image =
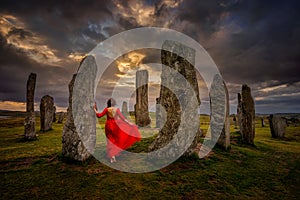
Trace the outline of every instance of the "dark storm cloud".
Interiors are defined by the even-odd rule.
[[[187,21],[196,27],[193,29],[186,30],[187,34],[196,39],[199,39],[199,36],[204,39],[205,38],[210,37],[211,34],[217,31],[219,27],[218,24],[222,15],[226,10],[221,6],[219,1],[200,1],[194,0],[190,1],[184,1],[182,6],[181,6],[179,10],[180,12],[179,16],[178,16],[180,20],[185,21]]]
[[[299,1],[293,0],[288,1],[230,0],[217,0],[213,1],[199,0],[176,1],[171,0],[127,1],[100,1],[96,0],[78,1],[46,1],[42,3],[36,0],[20,1],[13,0],[5,1],[0,2],[0,14],[13,16],[20,20],[20,27],[13,18],[7,20],[14,25],[5,35],[0,35],[0,67],[1,71],[0,78],[1,83],[0,100],[24,101],[26,79],[30,72],[37,72],[39,87],[37,91],[39,97],[46,93],[52,94],[61,105],[66,105],[68,93],[67,85],[79,65],[67,58],[71,53],[85,54],[94,48],[96,44],[110,36],[132,28],[148,26],[168,27],[187,34],[204,46],[218,66],[228,86],[231,101],[235,101],[237,92],[239,92],[243,83],[251,84],[254,97],[269,97],[277,103],[271,96],[278,95],[281,90],[270,92],[261,91],[262,89],[285,84],[289,85],[286,89],[285,94],[298,89],[290,86],[300,81],[299,75],[300,51],[300,32]],[[37,37],[62,61],[47,64],[34,61],[30,55],[39,55],[50,61],[49,55],[36,49],[22,49],[7,43],[7,39],[19,41],[29,41],[33,43]],[[148,52],[143,62],[159,61],[159,52],[152,54]],[[280,105],[288,103],[288,97],[284,96]],[[298,96],[294,96],[293,105],[299,100]],[[265,100],[264,105],[272,102]],[[109,90],[105,90],[105,94],[109,94]],[[42,42],[36,44],[42,46]]]
[[[68,87],[67,89],[68,81],[72,78],[65,74],[70,74],[70,68],[73,68],[73,66],[64,68],[40,64],[28,58],[26,54],[21,50],[14,47],[6,43],[4,37],[0,35],[0,42],[1,40],[0,49],[0,64],[1,62],[0,69],[1,73],[0,84],[2,86],[0,92],[0,97],[1,101],[7,101],[5,100],[20,102],[24,102],[26,97],[26,84],[28,76],[31,72],[37,73],[37,83],[35,97],[35,101],[39,103],[41,96],[48,94],[54,97],[56,105],[61,106],[66,106],[66,101],[68,94]]]
[[[299,112],[300,108],[299,100],[300,98],[300,92],[299,94],[291,96],[285,97],[277,96],[269,98],[265,100],[257,100],[255,103],[256,108],[258,111],[258,113],[264,113],[268,114],[277,113],[295,113]]]
[[[229,9],[229,15],[226,22],[236,27],[229,27],[228,39],[224,45],[220,45],[219,48],[215,48],[218,52],[216,57],[217,61],[222,66],[221,70],[225,78],[232,82],[239,83],[246,82],[250,83],[261,82],[268,80],[278,80],[282,83],[299,81],[299,74],[300,70],[299,66],[300,48],[300,32],[299,25],[300,16],[298,11],[299,5],[298,1],[288,1],[284,3],[281,1],[272,1],[272,3],[265,1],[241,1],[238,6]]]
[[[78,1],[46,1],[42,3],[36,0],[31,0],[27,1],[1,1],[0,13],[11,14],[21,18],[25,23],[27,28],[34,31],[39,34],[44,36],[48,40],[48,44],[53,48],[64,51],[58,52],[64,55],[65,52],[79,51],[85,53],[91,50],[97,43],[105,38],[101,32],[96,33],[92,30],[88,28],[90,22],[100,23],[102,19],[108,18],[112,15],[107,7],[110,3],[110,1],[101,1],[100,4],[98,0]],[[82,34],[84,34],[97,40],[95,42],[87,41],[89,42],[84,41]]]
[[[72,1],[56,0],[50,1],[46,1],[42,3],[38,0],[28,0],[26,1],[14,0],[1,1],[1,6],[0,11],[4,13],[8,13],[28,18],[36,17],[35,22],[41,19],[45,19],[46,22],[52,23],[56,25],[63,25],[61,24],[70,25],[79,28],[89,20],[98,19],[112,14],[108,8],[112,1],[108,1],[103,0],[100,2],[96,0],[88,0],[82,1],[78,0]],[[59,21],[56,20],[59,19]]]
[[[68,89],[68,84],[72,77],[72,74],[76,72],[78,64],[74,62],[63,62],[54,66],[50,66],[44,63],[43,64],[33,61],[27,54],[41,54],[42,57],[48,57],[42,52],[35,49],[23,49],[7,43],[6,39],[11,38],[16,42],[30,40],[35,43],[33,35],[30,31],[34,31],[36,35],[41,36],[47,46],[54,49],[57,56],[67,60],[67,56],[71,53],[88,53],[100,41],[106,37],[95,28],[91,27],[91,24],[99,22],[107,16],[111,16],[110,12],[107,8],[108,1],[99,3],[99,1],[74,1],[70,2],[64,1],[48,1],[41,3],[33,0],[31,1],[1,1],[0,14],[7,15],[11,15],[21,21],[22,28],[19,28],[14,18],[8,18],[7,22],[18,27],[11,27],[6,35],[0,35],[0,52],[1,56],[0,65],[1,73],[0,78],[1,84],[0,99],[21,102],[25,101],[25,93],[27,77],[32,72],[37,73],[36,102],[39,102],[42,96],[48,94],[54,97],[55,103],[59,106],[67,107]]]
[[[300,78],[300,16],[299,11],[300,5],[299,1],[244,1],[240,0],[224,1],[194,1],[185,1],[181,7],[176,23],[180,22],[182,26],[177,25],[177,29],[184,32],[198,41],[203,45],[210,54],[218,66],[221,72],[223,77],[228,84],[230,94],[230,98],[234,103],[236,100],[236,93],[240,92],[241,84],[248,83],[252,88],[254,97],[270,97],[264,100],[265,111],[271,108],[274,109],[271,105],[279,105],[288,108],[291,112],[293,106],[299,108],[300,96],[289,97],[288,95],[281,97],[272,97],[273,93],[286,94],[299,91],[299,88],[291,87],[292,84],[299,82]],[[281,84],[288,84],[285,93],[281,90],[277,90],[270,92],[261,92],[260,89],[283,85]],[[262,109],[260,100],[257,108]]]

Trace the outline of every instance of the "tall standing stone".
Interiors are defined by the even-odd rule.
[[[265,127],[265,124],[263,116],[261,119],[261,126],[264,127]]]
[[[271,134],[273,138],[281,138],[285,136],[285,130],[287,125],[286,124],[286,120],[280,116],[279,115],[275,115],[271,114],[269,118],[269,122],[270,126]]]
[[[36,123],[35,117],[34,106],[34,96],[36,81],[36,76],[38,76],[34,73],[31,73],[28,78],[27,83],[27,88],[26,107],[26,115],[24,123],[24,130],[25,128],[24,135],[25,139],[31,140],[36,138],[36,131],[35,127]]]
[[[237,120],[235,115],[233,115],[234,129],[237,129]]]
[[[251,94],[251,89],[247,85],[243,85],[242,88],[242,93],[238,95],[238,116],[240,131],[242,137],[242,141],[245,143],[250,144],[254,144],[255,130],[255,112],[254,101]]]
[[[163,148],[171,142],[172,146],[164,151],[164,158],[177,157],[177,153],[184,149],[185,155],[190,155],[194,152],[200,132],[198,131],[200,124],[198,110],[200,103],[198,84],[194,66],[195,62],[195,50],[178,42],[168,40],[164,42],[161,53],[162,68],[161,79],[161,85],[159,101],[161,108],[165,110],[166,114],[166,120],[158,135],[154,141],[149,147],[150,152]]]
[[[126,117],[130,116],[129,115],[128,106],[126,101],[123,101],[122,106],[122,114]]]
[[[56,122],[57,118],[56,120],[56,106],[54,106],[53,109],[54,113],[53,111],[53,122]]]
[[[57,119],[58,117],[57,123],[62,123],[64,118],[65,114],[64,112],[58,112],[57,115]]]
[[[237,121],[239,128],[241,124],[242,112],[242,98],[240,93],[238,93],[237,96],[238,101],[237,110]]]
[[[228,90],[224,81],[221,77],[220,75],[216,74],[214,77],[213,83],[212,83],[210,91],[210,96],[211,118],[211,128],[212,140],[216,140],[217,144],[221,147],[225,149],[227,149],[230,145],[230,131],[229,110],[229,99]],[[217,130],[222,130],[221,133]]]
[[[64,125],[62,139],[62,152],[63,156],[79,161],[83,161],[90,157],[90,156],[94,151],[96,140],[96,117],[93,109],[94,103],[94,96],[95,80],[97,72],[97,66],[95,60],[93,56],[88,56],[83,59],[79,67],[77,74],[74,75],[69,85],[69,104],[67,112],[67,117],[66,121]]]
[[[162,114],[162,110],[161,106],[162,107],[160,103],[160,98],[156,98],[156,128],[161,128],[164,123],[163,124],[162,118],[163,120]]]
[[[40,104],[40,115],[41,131],[47,131],[52,129],[53,118],[54,114],[54,102],[53,97],[49,96],[50,95],[46,95],[42,97]]]
[[[135,109],[135,121],[138,126],[142,127],[149,126],[151,122],[150,115],[149,117],[148,102],[148,71],[146,70],[140,70],[136,72],[136,103],[134,107]]]

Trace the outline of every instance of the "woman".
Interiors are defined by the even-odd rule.
[[[107,118],[105,126],[105,132],[107,140],[107,154],[110,159],[110,163],[116,162],[116,156],[118,156],[120,152],[126,149],[135,143],[135,142],[140,141],[141,136],[136,126],[127,120],[121,113],[119,108],[115,108],[116,103],[114,99],[110,98],[107,102],[107,107],[100,113],[98,113],[97,108],[95,103],[94,108],[96,114],[98,118],[100,118],[105,115],[107,115]]]

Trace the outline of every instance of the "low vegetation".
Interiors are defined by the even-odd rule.
[[[61,137],[63,125],[54,123],[53,130],[46,132],[39,132],[39,122],[37,122],[37,129],[38,139],[34,141],[23,141],[23,117],[15,117],[0,120],[0,156],[1,199],[140,199],[265,199],[300,199],[300,127],[291,126],[287,127],[286,139],[272,139],[268,125],[263,128],[257,120],[255,146],[249,146],[241,144],[239,134],[232,124],[231,131],[231,148],[227,151],[215,148],[208,158],[200,159],[196,156],[187,158],[183,157],[165,168],[150,173],[134,174],[121,172],[110,168],[93,158],[81,163],[68,161],[61,156]],[[151,130],[141,130],[143,135],[148,137],[132,147],[130,151],[146,151],[153,134]],[[201,127],[205,133],[208,126],[208,116],[201,116]],[[100,130],[96,135],[99,140],[106,139]],[[103,128],[103,120],[100,120],[101,125],[97,125],[98,129]]]

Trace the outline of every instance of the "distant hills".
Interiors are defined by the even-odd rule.
[[[296,118],[300,118],[300,113],[273,113],[282,117],[285,117],[287,119]],[[261,117],[266,117],[270,115],[271,114],[263,114],[257,113],[256,116]]]
[[[0,116],[4,116],[19,117],[25,117],[25,112],[23,111],[16,111],[4,110],[0,110]],[[299,118],[300,120],[300,113],[274,113],[286,118],[287,119],[295,118]],[[271,114],[265,114],[257,113],[256,116],[259,117],[266,117],[270,115]],[[36,116],[39,116],[40,114],[40,112],[35,110]],[[205,114],[201,114],[201,116],[208,116],[210,115]],[[232,117],[233,117],[234,114],[229,115]]]
[[[25,117],[26,112],[22,111],[16,111],[4,110],[0,110],[0,116],[4,116],[19,117]],[[39,117],[40,113],[39,111],[35,111],[37,117],[38,115]]]

